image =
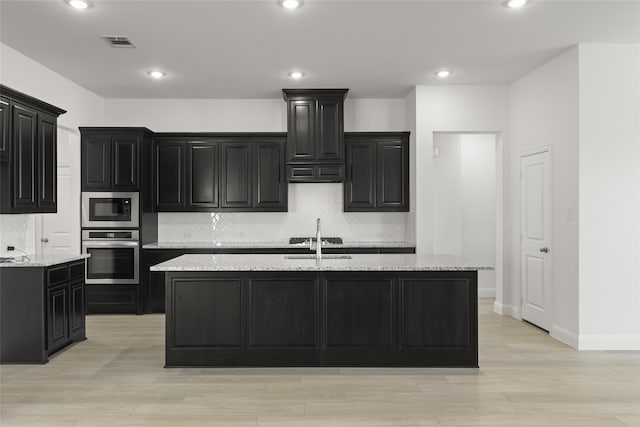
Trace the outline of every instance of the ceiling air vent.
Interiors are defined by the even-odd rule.
[[[135,48],[135,46],[130,39],[126,36],[102,36],[102,38],[108,42],[111,47],[118,48]]]

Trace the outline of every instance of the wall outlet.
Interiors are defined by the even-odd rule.
[[[15,246],[7,246],[7,251],[13,251],[15,250]]]

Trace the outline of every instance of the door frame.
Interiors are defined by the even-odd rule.
[[[523,182],[522,159],[537,154],[548,153],[550,166],[548,172],[549,186],[551,189],[550,197],[549,218],[550,223],[549,228],[548,246],[552,248],[551,255],[545,260],[551,273],[550,296],[550,319],[549,330],[553,322],[553,309],[554,305],[553,290],[553,193],[553,152],[552,145],[545,145],[526,150],[520,152],[519,157],[519,199],[518,204],[519,208],[518,225],[518,237],[517,253],[518,257],[517,268],[517,278],[518,282],[516,299],[517,313],[518,320],[524,320],[522,316],[523,306],[524,284],[522,280],[522,253],[523,235],[522,231],[523,227],[523,205],[522,188]]]

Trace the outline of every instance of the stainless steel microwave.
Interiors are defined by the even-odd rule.
[[[116,227],[121,228],[135,228],[139,227],[139,194],[136,192],[82,192],[82,227],[89,228],[93,228],[97,227],[104,228]]]

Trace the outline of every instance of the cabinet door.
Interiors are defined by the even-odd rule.
[[[82,190],[108,190],[111,186],[111,137],[102,135],[90,135],[83,138],[82,145],[82,163],[81,167],[83,172],[82,185]]]
[[[379,142],[377,148],[377,172],[376,207],[381,210],[405,211],[409,210],[408,153],[408,145],[402,142]]]
[[[13,108],[13,196],[12,205],[18,211],[24,211],[33,212],[37,210],[38,199],[37,192],[37,185],[38,179],[37,174],[38,168],[37,113],[34,111],[14,103]]]
[[[9,99],[4,97],[0,97],[0,161],[9,161],[10,157],[10,143],[9,139],[10,131],[10,122]]]
[[[38,151],[39,155],[38,164],[38,212],[56,212],[57,206],[57,133],[56,118],[45,114],[38,115]]]
[[[136,136],[117,136],[112,139],[113,165],[113,187],[119,189],[137,189],[139,185],[138,156],[139,158],[139,138]]]
[[[48,321],[47,326],[48,348],[48,353],[50,354],[68,343],[69,339],[68,312],[68,282],[60,285],[47,288],[47,307],[48,313],[47,317]]]
[[[316,143],[315,145],[316,133],[315,126],[316,118],[317,104],[315,98],[310,99],[294,100],[288,102],[288,141],[287,145],[288,149],[288,161],[308,162],[316,159]]]
[[[319,98],[317,102],[316,155],[317,160],[324,161],[340,162],[344,160],[343,100],[339,99],[327,99]]]
[[[346,161],[347,169],[347,177],[345,181],[344,202],[344,211],[373,210],[376,204],[375,193],[375,171],[376,145],[369,142],[355,142],[346,144],[346,148],[347,157]]]
[[[255,189],[254,194],[255,200],[254,207],[258,209],[262,208],[272,210],[279,210],[286,211],[287,207],[287,192],[286,181],[284,178],[285,169],[284,146],[284,141],[270,143],[266,142],[256,144],[256,160]]]
[[[187,142],[187,206],[189,208],[215,208],[219,207],[218,188],[219,160],[219,150],[218,143],[214,142]]]
[[[183,210],[185,206],[184,187],[184,167],[185,163],[184,158],[185,146],[184,142],[157,143],[156,150],[155,175],[156,189],[156,206],[158,211],[162,211]]]
[[[224,143],[220,144],[221,152],[221,208],[250,208],[252,204],[251,156],[249,143]]]
[[[84,281],[80,281],[71,284],[69,288],[70,289],[69,300],[69,334],[71,339],[78,338],[84,338],[85,321],[84,306]]]

